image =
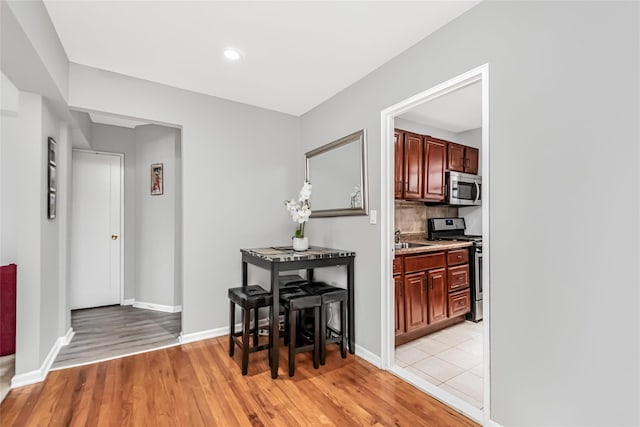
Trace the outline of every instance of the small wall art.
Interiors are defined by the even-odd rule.
[[[161,163],[151,164],[151,190],[150,195],[163,195],[163,164]]]
[[[47,187],[48,188],[47,195],[47,218],[51,220],[56,218],[56,194],[57,190],[56,181],[56,142],[52,137],[48,137],[47,147],[48,146],[47,168],[48,172]]]

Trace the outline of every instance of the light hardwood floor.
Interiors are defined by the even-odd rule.
[[[168,313],[119,305],[78,310],[71,311],[71,324],[75,334],[70,343],[62,348],[53,364],[51,369],[56,369],[83,364],[176,344],[181,330],[181,313]]]
[[[286,375],[286,347],[281,347],[281,365],[278,379],[272,381],[267,362],[267,352],[251,353],[248,376],[243,377],[240,372],[240,350],[231,359],[228,355],[228,337],[220,337],[84,366],[51,372],[44,382],[12,390],[0,407],[0,418],[3,426],[72,425],[110,426],[115,425],[140,426],[297,426],[326,425],[349,426],[353,425],[406,426],[478,426],[473,422],[394,376],[352,355],[341,360],[337,346],[330,346],[326,365],[314,370],[308,354],[298,354],[296,374],[292,379]]]

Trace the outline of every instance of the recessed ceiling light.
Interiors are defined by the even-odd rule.
[[[230,61],[237,61],[242,58],[243,54],[242,53],[239,49],[232,47],[229,47],[225,48],[223,53],[224,53],[225,58]]]

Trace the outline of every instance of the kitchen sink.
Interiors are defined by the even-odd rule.
[[[404,242],[400,243],[395,243],[395,249],[414,248],[430,246],[432,244],[424,243]]]

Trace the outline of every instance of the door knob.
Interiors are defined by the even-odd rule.
[[[112,240],[116,240],[118,239],[118,235],[116,234],[114,234],[111,236]]]

